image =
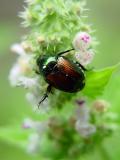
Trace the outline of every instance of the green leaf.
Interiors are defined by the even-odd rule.
[[[94,71],[87,72],[86,79],[86,85],[83,91],[83,94],[91,98],[95,98],[97,96],[101,95],[103,92],[105,87],[108,83],[111,77],[111,76],[115,70],[119,67],[119,64],[117,65],[103,69],[102,70]]]
[[[19,147],[23,148],[24,149],[26,148],[28,136],[29,136],[29,132],[25,130],[23,130],[23,129],[19,127],[20,128],[14,127],[7,127],[5,128],[0,128],[0,140],[6,141],[6,142],[16,146]]]

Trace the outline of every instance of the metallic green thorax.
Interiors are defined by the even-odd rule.
[[[54,57],[50,57],[47,59],[46,60],[44,64],[44,66],[46,66],[51,62],[55,62],[56,60],[56,58]]]
[[[43,56],[39,58],[38,57],[37,64],[39,68],[40,73],[45,77],[48,73],[49,74],[54,65],[58,62],[57,61],[56,57],[53,57]]]

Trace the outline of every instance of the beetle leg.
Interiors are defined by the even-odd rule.
[[[85,71],[90,71],[83,66],[83,65],[78,62],[75,63],[79,65],[79,67],[80,67]]]
[[[72,49],[74,48],[67,50],[59,53],[57,54],[57,58],[62,55],[75,49]]]
[[[38,109],[40,105],[46,98],[47,98],[49,93],[51,92],[52,86],[50,85],[48,85],[46,92],[43,96],[39,103],[38,104]]]
[[[92,67],[88,69],[87,69],[82,65],[78,62],[75,63],[79,64],[80,67],[85,71],[91,71],[95,68],[93,67]]]

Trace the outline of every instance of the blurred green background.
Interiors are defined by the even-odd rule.
[[[19,88],[11,88],[8,79],[9,72],[16,58],[16,55],[10,52],[10,46],[14,43],[19,42],[22,35],[26,34],[26,30],[20,26],[22,20],[18,18],[18,12],[22,11],[24,4],[22,0],[0,0],[0,127],[5,126],[17,124],[21,125],[23,118],[30,117],[32,114],[32,110],[26,100],[24,94],[26,92]],[[93,63],[94,68],[100,68],[112,65],[120,62],[120,0],[88,0],[87,7],[90,9],[89,14],[88,21],[96,31],[96,36],[100,43],[97,47],[97,53]],[[120,77],[118,71],[111,79],[107,87],[103,96],[106,100],[110,101],[112,105],[111,110],[120,114]],[[23,150],[15,147],[5,141],[0,141],[0,160],[16,160],[23,159],[21,160],[34,159],[40,159],[36,156],[32,157]],[[112,137],[107,139],[104,143],[105,149],[109,156],[110,160],[120,160],[120,145],[119,141],[120,137],[120,132],[116,132]],[[96,150],[83,158],[83,159],[102,160],[105,158],[101,153],[102,151],[97,147]]]

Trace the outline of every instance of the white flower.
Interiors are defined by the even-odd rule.
[[[87,33],[85,32],[81,32],[77,33],[73,41],[73,45],[76,50],[83,51],[89,48],[91,44],[92,40],[91,36]]]
[[[31,130],[35,132],[29,136],[28,143],[27,151],[30,153],[36,153],[38,150],[41,144],[42,138],[42,137],[48,126],[48,122],[46,121],[43,122],[39,121],[35,121],[29,118],[26,118],[23,123],[22,127],[25,129],[33,129]]]
[[[29,136],[27,151],[29,151],[27,152],[33,154],[37,152],[40,146],[40,136],[36,133],[32,134]]]
[[[78,132],[83,138],[86,138],[90,136],[96,132],[96,127],[92,124],[88,123],[84,123],[78,120],[75,125],[75,128]]]
[[[35,121],[33,125],[33,127],[39,135],[41,135],[45,132],[48,127],[48,122],[46,120],[45,122]]]
[[[39,98],[37,94],[37,96],[31,92],[28,92],[26,95],[26,99],[33,105],[31,106],[35,106],[36,107],[39,102],[40,98],[40,96]]]
[[[20,79],[23,79],[20,77],[23,77],[28,74],[32,73],[32,67],[33,67],[30,62],[32,58],[32,57],[33,56],[24,54],[20,56],[19,57],[17,61],[13,66],[10,72],[9,77],[10,82],[12,86],[16,86],[19,85]]]
[[[73,41],[73,45],[76,51],[75,56],[78,61],[84,66],[85,66],[92,62],[93,59],[95,54],[94,53],[92,49],[90,49],[91,43],[92,43],[92,39],[90,35],[88,33],[84,32],[80,32],[78,33],[77,33]]]
[[[32,128],[30,129],[34,129],[34,130],[37,134],[42,135],[47,128],[48,126],[48,122],[47,121],[41,122],[43,121],[35,121],[29,118],[25,118],[27,119],[24,119],[24,121],[22,125],[23,128],[27,129]]]
[[[25,119],[24,120],[24,121],[22,125],[22,127],[26,129],[31,128],[32,128],[34,123],[32,119],[28,118],[27,118]]]
[[[83,51],[76,52],[75,55],[76,58],[80,63],[81,64],[84,66],[85,66],[92,62],[93,59],[95,54],[94,53],[92,50],[84,50],[86,51],[81,52]]]
[[[21,75],[21,69],[19,64],[17,62],[12,68],[9,75],[9,80],[12,86],[16,86],[18,83],[19,79]]]
[[[17,44],[14,44],[12,45],[11,50],[12,52],[16,53],[21,56],[21,55],[25,55],[25,52],[21,44],[15,43]]]
[[[84,123],[87,123],[89,120],[89,109],[84,101],[77,101],[78,106],[76,110],[76,119]],[[80,104],[79,105],[79,103],[80,103]]]
[[[49,111],[50,108],[48,99],[47,99],[43,102],[42,103],[38,109],[38,105],[42,97],[44,94],[44,92],[42,96],[41,92],[38,90],[34,90],[33,92],[29,92],[26,94],[26,98],[28,101],[32,106],[34,111],[36,111],[38,113],[43,114]]]
[[[33,55],[26,54],[22,56],[19,56],[19,57],[17,61],[21,68],[22,75],[23,74],[30,74],[32,71],[33,67],[31,63],[32,59],[33,59]]]
[[[85,102],[86,101],[80,100],[75,101],[77,102],[78,106],[76,110],[76,115],[75,113],[76,119],[75,128],[81,136],[85,138],[86,137],[88,137],[94,133],[95,133],[96,129],[96,128],[92,123],[91,125],[89,121],[90,117],[90,111],[88,107]]]
[[[22,75],[19,79],[19,81],[17,85],[18,86],[23,86],[23,87],[31,89],[32,88],[35,86],[38,86],[39,87],[38,81],[38,77],[32,78],[27,77],[23,76]]]

